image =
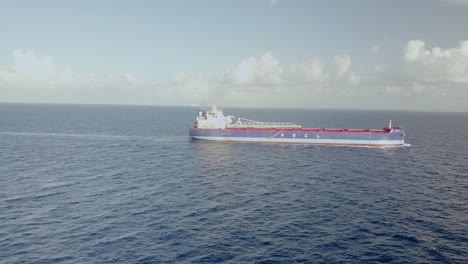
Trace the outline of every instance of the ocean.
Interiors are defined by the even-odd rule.
[[[20,104],[0,104],[0,263],[468,263],[468,114],[389,111],[264,109],[225,108],[225,113],[256,120],[293,122],[309,127],[381,128],[392,118],[394,125],[405,126],[407,147],[391,148],[337,147],[323,146],[209,142],[188,139],[188,128],[193,124],[196,108],[186,107]]]

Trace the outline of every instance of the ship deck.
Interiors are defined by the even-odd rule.
[[[347,133],[389,133],[391,129],[356,129],[334,128],[251,128],[253,127],[247,128],[249,127],[241,128],[236,128],[230,127],[232,128],[224,128],[227,130],[248,130],[253,131],[251,130],[259,131],[257,130],[264,131],[291,131],[312,132],[326,132]]]

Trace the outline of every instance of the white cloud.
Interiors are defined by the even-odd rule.
[[[73,77],[73,74],[70,69],[59,69],[55,66],[53,58],[49,56],[42,56],[36,55],[33,51],[29,50],[24,51],[22,50],[14,50],[12,53],[13,65],[7,70],[0,70],[0,81],[11,83],[19,83],[26,84],[30,83],[41,84],[46,84],[48,85],[56,83],[63,83],[72,81]]]
[[[117,88],[134,87],[145,84],[143,80],[130,72],[118,73],[111,73],[99,76],[94,74],[83,74],[75,72],[69,68],[57,66],[51,56],[41,56],[30,50],[15,50],[12,52],[13,64],[6,70],[0,70],[0,85],[10,85],[49,88],[70,88],[88,86],[96,87],[99,86],[113,86]]]
[[[39,102],[96,103],[151,103],[158,99],[151,100],[148,96],[142,96],[142,94],[150,95],[154,98],[158,98],[160,93],[155,94],[154,89],[157,84],[145,80],[129,72],[101,74],[85,74],[76,72],[69,68],[58,65],[51,56],[43,56],[39,55],[33,51],[15,50],[11,53],[13,63],[5,69],[0,69],[0,101]],[[161,99],[160,103],[165,103]]]
[[[386,86],[385,87],[385,91],[389,94],[401,94],[405,92],[407,90],[404,87],[392,85],[388,85]]]
[[[318,83],[326,81],[328,79],[328,75],[324,71],[324,66],[322,62],[318,59],[314,59],[307,62],[302,62],[291,66],[290,71],[290,77],[293,82],[306,83]]]
[[[381,73],[385,71],[386,66],[384,65],[375,65],[374,70],[376,73]]]
[[[350,72],[348,76],[347,80],[350,85],[355,86],[359,85],[361,83],[361,79],[356,73],[352,72]]]
[[[423,40],[410,40],[404,45],[401,60],[393,64],[381,64],[374,67],[374,72],[365,74],[360,86],[352,91],[359,94],[359,89],[361,95],[370,94],[374,94],[376,102],[380,102],[383,107],[388,101],[405,109],[416,109],[449,110],[464,111],[468,110],[466,102],[468,98],[468,41],[462,41],[455,47],[446,48],[436,47],[429,47]]]
[[[426,88],[426,86],[419,83],[415,83],[417,82],[413,83],[411,88],[414,93],[420,93],[424,92],[424,91]]]
[[[445,49],[438,47],[428,49],[425,42],[420,40],[411,40],[406,44],[404,51],[404,59],[408,67],[408,71],[414,79],[425,82],[436,83],[449,83],[468,84],[468,41],[460,41],[459,47]]]
[[[424,41],[416,40],[412,40],[407,43],[407,44],[405,48],[404,57],[406,61],[415,61],[421,57],[427,56],[430,52],[425,49],[425,43]]]
[[[259,58],[250,57],[250,58],[244,60],[238,65],[231,70],[227,71],[225,75],[226,80],[234,84],[239,85],[275,85],[281,83],[281,77],[283,73],[283,70],[278,61],[271,53],[272,52],[267,52]]]
[[[224,83],[229,90],[235,90],[253,93],[257,92],[264,93],[285,92],[293,87],[302,87],[306,86],[318,90],[339,88],[345,86],[355,85],[359,84],[360,78],[356,73],[350,71],[351,63],[351,59],[349,55],[338,55],[333,58],[329,64],[325,64],[316,58],[287,65],[281,63],[275,58],[271,52],[267,52],[258,58],[252,57],[243,60],[236,66],[232,69],[226,72],[224,78]]]
[[[347,55],[340,55],[334,57],[333,62],[336,68],[336,72],[338,77],[343,77],[348,71],[351,65],[351,60],[349,56]]]
[[[3,82],[8,83],[12,83],[16,82],[17,78],[17,74],[14,71],[10,70],[0,70],[0,85]]]
[[[184,72],[179,72],[172,77],[168,85],[172,97],[176,97],[180,100],[197,101],[203,100],[209,97],[212,90],[214,88],[212,83],[204,76],[200,73],[194,74],[188,74]]]
[[[14,64],[13,69],[16,73],[30,78],[34,80],[46,80],[52,77],[54,73],[53,64],[53,60],[50,56],[42,57],[37,56],[34,52],[30,51],[14,50],[13,53]]]
[[[421,94],[427,90],[433,88],[417,82],[413,82],[412,84],[394,85],[389,85],[385,86],[385,92],[389,94],[395,95],[399,95],[409,97],[417,94]]]
[[[313,102],[322,105],[327,101],[333,100],[334,94],[341,93],[348,93],[350,88],[358,86],[362,80],[356,73],[351,71],[351,57],[346,54],[334,56],[329,62],[323,62],[317,58],[310,59],[288,64],[281,62],[270,51],[258,57],[251,57],[243,60],[236,66],[225,72],[223,80],[218,84],[223,88],[214,90],[218,99],[236,105],[252,105],[252,102],[256,100],[256,105],[260,104],[266,106],[309,105]]]
[[[371,48],[371,53],[376,54],[378,54],[380,51],[380,46],[378,45],[373,45]]]

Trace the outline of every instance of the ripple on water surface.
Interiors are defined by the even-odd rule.
[[[13,105],[0,105],[0,213],[0,262],[11,263],[315,263],[352,263],[373,262],[396,263],[424,263],[431,262],[466,263],[468,254],[468,203],[467,147],[459,133],[468,133],[467,115],[393,112],[374,112],[261,110],[251,111],[248,116],[260,120],[271,118],[273,112],[295,122],[307,125],[326,119],[328,126],[344,127],[372,127],[390,116],[406,125],[409,148],[363,148],[222,143],[191,141],[187,138],[187,127],[192,123],[193,109],[152,107]],[[453,127],[441,133],[436,127]]]

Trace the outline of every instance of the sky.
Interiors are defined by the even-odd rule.
[[[468,0],[362,0],[354,1],[332,0],[206,0],[198,1],[184,0],[152,0],[50,1],[0,0],[0,102],[68,103],[93,104],[207,105],[216,104],[224,106],[353,109],[377,109],[468,112]]]

